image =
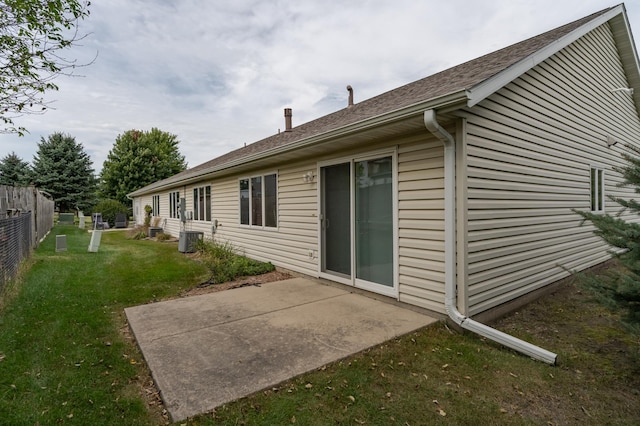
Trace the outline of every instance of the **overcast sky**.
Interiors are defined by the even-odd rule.
[[[80,31],[89,35],[68,54],[83,63],[98,55],[93,64],[77,72],[82,76],[56,79],[60,90],[46,95],[53,109],[43,115],[18,117],[14,124],[28,128],[30,134],[23,136],[0,134],[0,158],[12,152],[31,164],[41,137],[63,131],[75,137],[92,159],[94,169],[99,172],[118,135],[130,129],[148,130],[154,127],[178,135],[180,151],[192,167],[244,145],[271,135],[284,128],[283,108],[292,107],[295,126],[347,106],[347,84],[354,87],[355,103],[617,4],[606,0],[341,0],[213,0],[110,0],[91,2],[91,16],[81,23]],[[630,0],[626,4],[632,31],[640,38],[640,0]]]

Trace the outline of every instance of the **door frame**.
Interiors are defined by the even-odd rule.
[[[318,180],[317,200],[318,212],[318,273],[319,277],[394,298],[399,298],[399,268],[398,195],[398,163],[397,146],[389,148],[355,154],[318,162],[316,173]],[[392,167],[392,218],[393,286],[391,287],[381,284],[371,282],[356,278],[356,253],[355,204],[355,179],[354,166],[356,162],[377,159],[375,158],[391,157]],[[350,163],[350,206],[351,258],[351,277],[340,276],[323,271],[324,257],[324,239],[322,226],[323,216],[323,199],[322,195],[323,189],[322,168],[343,163]]]

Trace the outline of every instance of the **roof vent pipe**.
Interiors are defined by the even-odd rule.
[[[285,132],[288,132],[292,131],[292,109],[290,108],[286,108],[284,109],[285,123]]]
[[[552,365],[556,363],[557,355],[551,352],[478,322],[459,312],[457,308],[456,257],[456,233],[455,214],[456,202],[455,198],[456,178],[456,144],[451,134],[441,127],[437,120],[436,112],[432,109],[424,112],[424,123],[429,132],[439,139],[444,144],[444,180],[445,254],[445,309],[450,318],[461,327],[536,359]]]
[[[347,89],[349,93],[348,102],[348,107],[350,107],[354,105],[353,90],[352,86],[348,85],[347,85],[346,89]]]

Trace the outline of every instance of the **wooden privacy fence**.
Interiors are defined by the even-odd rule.
[[[32,187],[13,187],[0,185],[0,291],[2,291],[6,282],[14,277],[18,270],[18,266],[22,262],[47,234],[52,229],[54,222],[54,202],[47,194]]]

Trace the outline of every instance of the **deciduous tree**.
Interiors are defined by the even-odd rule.
[[[74,137],[61,133],[54,133],[46,139],[42,138],[33,162],[33,182],[38,188],[46,191],[52,195],[60,211],[86,210],[96,203],[97,181],[90,157],[84,150],[82,144],[76,142]]]
[[[186,169],[185,157],[180,154],[178,147],[179,143],[177,136],[160,130],[155,127],[148,131],[130,130],[118,136],[103,165],[100,177],[100,192],[103,197],[115,199],[130,206],[132,202],[127,198],[127,194],[159,180],[167,178]]]
[[[63,56],[65,51],[74,45],[82,37],[78,36],[78,22],[89,14],[89,1],[79,0],[1,0],[0,5],[0,124],[0,133],[13,132],[24,133],[26,129],[14,126],[13,119],[23,114],[45,112],[46,106],[43,97],[45,92],[59,89],[53,80],[61,74],[71,74],[78,65],[75,61]]]

